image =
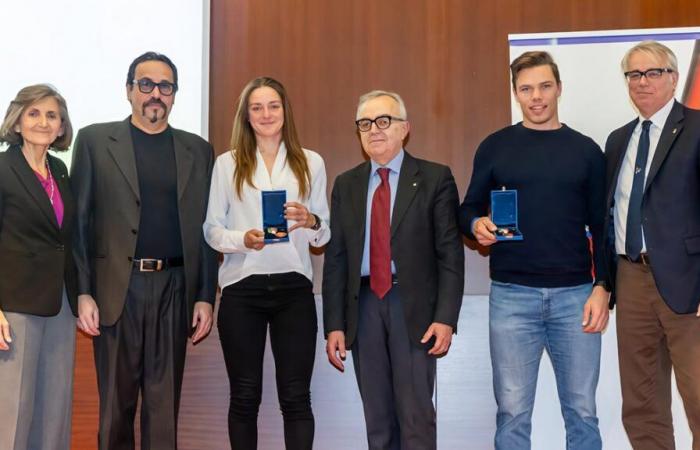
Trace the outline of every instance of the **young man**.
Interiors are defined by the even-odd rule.
[[[558,102],[562,88],[557,65],[547,52],[526,52],[511,63],[513,93],[522,111],[523,121],[492,134],[481,143],[475,156],[472,178],[459,215],[460,229],[465,235],[491,248],[490,267],[492,282],[490,297],[490,344],[495,396],[498,406],[495,446],[498,450],[530,449],[531,419],[541,355],[545,349],[552,359],[567,435],[567,449],[601,449],[601,441],[596,414],[595,397],[600,365],[601,333],[608,321],[607,281],[600,275],[593,284],[591,274],[593,260],[597,268],[603,265],[604,177],[605,161],[601,150],[592,140],[561,123],[558,117]],[[496,241],[496,226],[489,217],[490,191],[503,188],[517,190],[519,225],[523,241]],[[593,236],[593,259],[589,250],[586,225]]]

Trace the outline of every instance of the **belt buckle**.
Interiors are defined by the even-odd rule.
[[[142,272],[147,272],[162,271],[163,261],[159,259],[139,259],[139,270]],[[147,267],[143,266],[145,262],[149,266]]]

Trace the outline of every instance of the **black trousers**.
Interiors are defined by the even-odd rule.
[[[317,317],[311,282],[303,275],[294,272],[282,274],[253,275],[223,289],[218,318],[218,328],[230,384],[230,404],[228,420],[230,441],[232,450],[253,450],[257,448],[257,417],[262,394],[263,360],[268,324],[275,363],[278,395],[284,422],[285,445],[287,450],[311,450],[314,432],[314,421],[310,401],[310,384],[314,363],[317,328]]]
[[[131,450],[135,448],[133,427],[139,392],[142,396],[141,413],[141,450],[176,450],[177,421],[188,331],[186,315],[184,273],[181,267],[158,272],[133,272],[131,278],[124,309],[118,321],[112,327],[100,326],[100,335],[93,339],[100,405],[98,444],[100,450]]]

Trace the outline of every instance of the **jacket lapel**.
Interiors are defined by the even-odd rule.
[[[56,164],[52,158],[49,158],[49,162],[53,176],[57,184],[59,193],[60,193],[64,209],[63,223],[61,226],[62,230],[67,229],[67,221],[72,220],[73,212],[72,193],[71,191],[67,172],[66,172]]]
[[[65,198],[68,194],[70,187],[68,183],[68,178],[66,173],[59,169],[56,163],[49,157],[49,163],[51,170],[53,176],[58,186],[58,189],[60,193],[62,198]]]
[[[397,187],[397,189],[391,222],[391,234],[394,235],[401,221],[405,215],[417,191],[421,185],[421,180],[419,171],[415,160],[412,156],[405,152]]]
[[[189,148],[185,143],[180,140],[177,131],[173,129],[173,140],[176,166],[177,178],[178,202],[182,197],[190,177],[193,165],[193,157]]]
[[[140,199],[139,185],[133,146],[130,131],[130,126],[129,122],[130,118],[128,118],[116,126],[109,138],[111,141],[108,146],[108,150],[123,175],[134,193],[137,199]]]
[[[357,226],[362,235],[361,242],[364,242],[364,237],[366,225],[367,205],[368,187],[371,168],[371,163],[368,161],[358,167],[354,172],[354,181],[351,190],[351,202],[356,217],[358,221]]]
[[[682,105],[676,101],[667,119],[663,129],[652,160],[645,184],[644,193],[648,189],[650,185],[663,163],[676,139],[683,129],[683,121],[684,117]]]
[[[11,162],[13,170],[17,175],[22,184],[37,204],[39,208],[56,230],[60,229],[53,208],[47,195],[39,180],[22,153],[20,146],[14,146],[7,150],[11,157]]]

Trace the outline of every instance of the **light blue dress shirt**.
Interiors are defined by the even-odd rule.
[[[361,267],[361,276],[368,276],[370,273],[370,242],[371,214],[372,200],[376,189],[381,183],[381,178],[376,170],[383,167],[389,168],[390,202],[390,221],[393,214],[393,212],[401,167],[404,157],[404,151],[402,148],[399,153],[388,163],[384,166],[381,165],[372,160],[371,165],[366,204],[366,219],[363,255]],[[394,261],[392,259],[391,264],[392,275],[396,273]]]

